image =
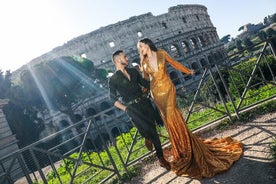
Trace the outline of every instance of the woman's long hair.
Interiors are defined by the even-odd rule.
[[[148,45],[151,50],[153,51],[157,51],[158,50],[154,43],[152,42],[153,41],[148,38],[143,38],[145,39],[140,39],[142,40],[138,41]]]

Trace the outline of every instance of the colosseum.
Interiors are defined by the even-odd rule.
[[[202,5],[194,5],[178,5],[169,8],[167,13],[155,16],[151,12],[140,15],[131,17],[128,19],[103,27],[84,35],[75,38],[45,54],[32,60],[30,63],[35,64],[53,59],[57,57],[79,55],[77,56],[85,57],[93,62],[95,67],[105,69],[112,73],[114,68],[111,58],[112,53],[116,50],[120,49],[124,50],[128,57],[131,64],[139,63],[139,56],[136,46],[138,40],[147,37],[154,41],[157,47],[165,50],[175,59],[187,67],[196,70],[196,75],[191,77],[173,69],[169,65],[168,71],[178,90],[182,89],[186,86],[194,83],[195,79],[200,76],[205,66],[212,66],[212,63],[216,62],[227,56],[223,45],[220,41],[216,29],[212,23],[206,7]],[[83,117],[89,112],[98,113],[112,106],[109,102],[108,92],[104,89],[100,98],[96,97],[92,97],[82,104],[80,108],[76,109],[76,112]]]
[[[97,68],[104,68],[113,72],[113,65],[111,59],[111,55],[115,50],[120,49],[124,50],[132,63],[139,63],[139,58],[136,46],[138,40],[142,38],[147,37],[154,41],[157,46],[164,49],[169,53],[177,60],[186,66],[194,69],[199,72],[206,65],[220,59],[226,55],[224,48],[212,23],[206,7],[202,5],[179,5],[169,8],[167,13],[155,16],[149,13],[131,17],[128,19],[103,27],[84,35],[75,38],[45,54],[32,60],[31,63],[36,64],[40,62],[45,61],[61,56],[69,56],[76,55],[86,57],[93,62]],[[177,77],[182,78],[178,72],[174,73],[171,73],[172,77]]]

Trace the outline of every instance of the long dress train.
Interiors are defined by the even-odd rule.
[[[151,84],[151,94],[154,101],[159,109],[170,138],[171,146],[171,152],[173,156],[173,160],[171,163],[172,170],[178,175],[187,176],[194,178],[211,177],[218,173],[228,170],[235,161],[239,159],[243,152],[241,143],[229,137],[220,139],[204,140],[190,132],[180,111],[176,105],[176,90],[174,85],[171,81],[166,68],[166,62],[167,62],[179,71],[190,74],[190,71],[180,63],[174,60],[163,50],[157,50],[157,59],[158,71],[154,71],[149,64],[146,57],[142,62],[142,69],[146,78],[150,76]]]

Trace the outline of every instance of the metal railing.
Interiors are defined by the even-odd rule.
[[[122,113],[109,113],[114,111],[114,106],[92,117],[83,120],[24,148],[5,156],[0,159],[0,183],[19,183],[21,182],[30,183],[104,183],[109,182],[115,179],[121,180],[124,175],[130,174],[133,165],[152,153],[147,151],[143,143],[142,138],[126,115]],[[238,118],[243,111],[252,107],[258,104],[275,98],[275,67],[276,63],[275,46],[275,38],[258,43],[249,48],[234,54],[214,63],[204,66],[196,72],[199,74],[193,77],[192,81],[193,88],[183,88],[178,86],[179,100],[179,106],[183,111],[187,123],[196,127],[203,126],[219,120],[223,118],[228,118],[231,122],[234,116]],[[112,135],[108,129],[110,122],[118,131],[116,135]],[[129,125],[129,131],[121,130],[119,126],[123,122]],[[238,56],[247,57],[245,61],[233,62],[232,58],[237,58]],[[22,178],[15,177],[14,173],[19,171],[23,174]],[[166,135],[162,143],[168,143],[168,138]],[[78,131],[77,136],[71,133],[73,129]],[[261,50],[252,52],[256,47],[261,47]],[[198,121],[204,123],[197,125]],[[101,119],[96,122],[95,119]],[[65,139],[64,135],[68,135]]]

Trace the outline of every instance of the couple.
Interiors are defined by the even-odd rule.
[[[206,140],[202,140],[190,132],[182,116],[181,112],[176,105],[176,90],[167,72],[166,65],[168,63],[176,69],[184,73],[193,75],[196,72],[188,69],[178,62],[171,58],[165,50],[158,50],[154,44],[150,39],[146,38],[139,41],[137,45],[141,60],[140,65],[143,75],[143,79],[136,69],[127,68],[128,60],[123,51],[116,51],[113,55],[113,61],[116,67],[116,71],[109,81],[110,92],[110,96],[113,101],[115,106],[124,111],[129,115],[140,133],[145,138],[147,147],[152,148],[148,145],[152,142],[155,148],[161,166],[174,171],[177,175],[186,176],[193,178],[211,177],[218,173],[228,170],[235,161],[239,159],[242,154],[242,144],[230,137],[220,139]],[[164,158],[162,148],[155,127],[155,119],[152,113],[152,108],[149,104],[148,100],[143,94],[140,85],[150,89],[151,96],[157,106],[170,137],[171,148],[170,152],[173,159],[168,162],[169,158]],[[123,101],[118,100],[120,95]]]

